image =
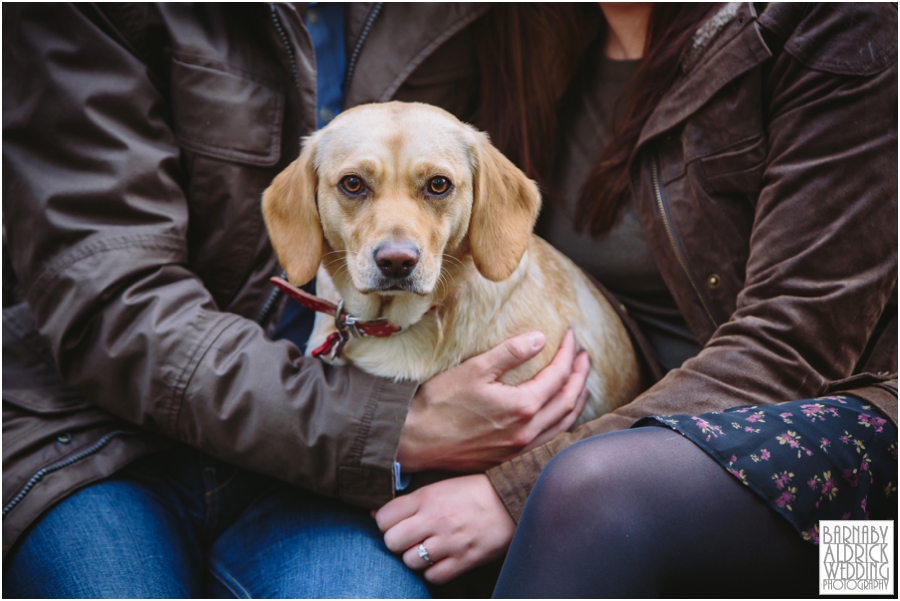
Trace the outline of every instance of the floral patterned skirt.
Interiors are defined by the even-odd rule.
[[[773,405],[739,407],[701,415],[652,416],[638,421],[634,427],[655,425],[670,427],[688,438],[768,503],[771,508],[786,518],[807,541],[818,544],[818,520],[823,519],[896,519],[898,467],[897,450],[898,430],[871,406],[854,397],[838,395]]]

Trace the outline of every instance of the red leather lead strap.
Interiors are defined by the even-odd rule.
[[[400,331],[400,327],[390,323],[384,317],[371,321],[362,321],[343,311],[343,303],[337,305],[325,299],[310,294],[294,286],[282,278],[274,277],[269,281],[279,289],[303,306],[317,312],[335,316],[335,324],[337,331],[330,334],[325,343],[313,350],[311,354],[316,357],[322,354],[330,352],[332,359],[340,357],[343,347],[350,337],[372,336],[377,337],[388,337]]]
[[[302,305],[314,311],[334,315],[336,311],[336,305],[328,300],[312,295],[294,286],[285,280],[279,277],[271,277],[270,281],[273,285]]]

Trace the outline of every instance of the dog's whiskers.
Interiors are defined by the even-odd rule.
[[[347,270],[349,273],[349,267],[347,263],[343,261],[338,267],[336,271],[330,276],[332,280],[336,281],[341,275],[343,271]],[[330,268],[330,263],[329,266]]]
[[[449,288],[449,284],[454,283],[455,283],[455,274],[444,266],[443,265],[439,274],[439,278],[443,278],[445,283]],[[450,278],[450,282],[448,283],[444,277],[445,275]]]
[[[465,267],[465,264],[459,259],[450,255],[446,254],[442,254],[442,257],[454,261],[461,267]]]
[[[346,250],[337,250],[331,251],[322,255],[323,257],[327,256],[331,254],[344,253],[348,253],[351,251],[344,249]]]

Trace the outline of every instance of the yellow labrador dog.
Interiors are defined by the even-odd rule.
[[[423,381],[518,334],[538,329],[548,341],[539,355],[504,375],[502,382],[513,385],[528,380],[551,361],[567,329],[573,329],[578,347],[588,351],[592,365],[587,384],[590,394],[580,421],[590,420],[634,398],[640,390],[638,364],[628,334],[607,301],[576,265],[531,232],[541,204],[538,187],[492,145],[488,137],[441,109],[428,105],[395,102],[361,106],[347,111],[306,140],[300,157],[276,178],[263,196],[263,213],[275,251],[291,283],[301,286],[317,275],[318,296],[342,305],[318,316],[309,347],[383,377]]]

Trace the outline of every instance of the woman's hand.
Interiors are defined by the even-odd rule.
[[[482,471],[539,445],[570,428],[580,415],[587,397],[585,384],[589,370],[589,359],[584,351],[575,357],[574,335],[568,331],[554,360],[531,380],[516,386],[505,385],[498,380],[504,373],[537,355],[547,342],[539,331],[521,335],[438,375],[422,385],[412,401],[400,440],[397,460],[406,472],[434,469],[469,472]]]
[[[384,535],[386,545],[393,552],[402,553],[404,563],[413,570],[425,569],[424,576],[432,583],[441,584],[479,565],[500,557],[507,549],[512,539],[516,526],[485,474],[477,474],[441,481],[392,500],[375,513],[375,518]],[[424,544],[432,565],[418,555],[419,544]]]

